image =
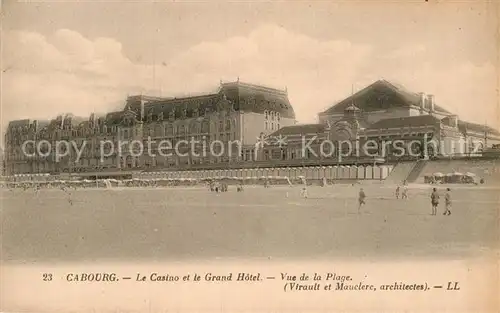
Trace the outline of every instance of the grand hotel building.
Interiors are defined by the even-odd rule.
[[[128,97],[122,111],[108,113],[104,116],[91,115],[85,119],[75,117],[71,114],[61,115],[50,121],[24,119],[10,122],[5,137],[6,148],[5,155],[5,175],[29,173],[81,173],[98,171],[160,169],[222,166],[223,164],[255,161],[255,141],[260,137],[296,123],[294,110],[289,101],[287,91],[244,83],[239,81],[221,84],[217,92],[198,96],[178,98],[159,98],[140,95]],[[221,156],[214,156],[199,150],[207,147],[200,145],[195,147],[196,151],[187,151],[169,156],[153,156],[154,153],[144,153],[141,157],[123,146],[121,156],[115,148],[115,153],[101,160],[101,142],[112,141],[116,148],[120,142],[139,140],[143,141],[146,148],[147,141],[159,142],[163,140],[171,142],[173,146],[181,140],[191,141],[192,139],[210,142],[216,140],[225,143],[232,141],[241,141],[241,151],[230,151],[226,148]],[[76,151],[72,149],[67,156],[57,161],[55,155],[56,141],[74,141],[79,148],[86,141],[84,152],[78,163],[74,163]],[[23,143],[29,140],[34,142],[47,141],[51,143],[52,153],[43,150],[47,145],[40,145],[42,153],[49,156],[38,155],[30,143],[27,156],[22,150]],[[188,150],[193,147],[185,144],[181,149]],[[237,146],[223,145],[240,150]]]
[[[334,105],[318,115],[318,124],[296,124],[294,110],[288,99],[287,91],[274,89],[241,82],[221,83],[218,92],[193,97],[175,98],[159,98],[140,95],[128,97],[122,111],[108,113],[104,116],[91,115],[85,119],[75,117],[70,114],[61,115],[50,121],[30,120],[19,120],[10,122],[5,136],[4,175],[31,173],[77,173],[139,171],[183,170],[243,168],[301,167],[319,165],[354,164],[366,164],[396,162],[391,156],[391,151],[375,157],[355,154],[340,161],[334,154],[326,158],[320,153],[304,153],[301,146],[304,139],[316,138],[311,146],[313,151],[319,150],[322,141],[326,139],[332,141],[347,140],[359,143],[368,140],[422,140],[425,136],[447,143],[459,141],[468,144],[463,147],[454,146],[447,154],[462,155],[487,148],[500,143],[500,132],[487,126],[467,122],[437,104],[433,95],[412,92],[399,85],[383,80],[379,80]],[[186,156],[152,156],[146,153],[139,157],[124,148],[122,155],[112,154],[101,162],[100,141],[114,142],[140,140],[146,145],[148,137],[155,141],[168,140],[174,144],[180,140],[222,141],[227,142],[236,140],[242,143],[241,150],[236,153],[227,149],[221,156],[203,155],[201,146],[196,146],[194,151],[190,151],[191,147],[185,147]],[[75,163],[75,151],[71,151],[67,156],[56,162],[55,154],[27,156],[21,151],[22,143],[28,140],[51,142],[53,150],[57,140],[73,140],[79,148],[84,140],[88,143],[79,162]],[[256,152],[256,138],[275,138],[286,137],[286,145],[271,141]],[[431,156],[440,151],[428,151]]]

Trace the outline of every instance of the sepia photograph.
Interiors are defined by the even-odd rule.
[[[64,1],[6,1],[2,3],[0,102],[1,147],[0,258],[0,311],[5,312],[366,312],[381,311],[430,312],[499,312],[500,117],[499,84],[500,2],[492,0],[470,1]]]

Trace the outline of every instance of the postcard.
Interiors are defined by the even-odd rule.
[[[2,4],[1,94],[0,311],[33,313],[142,312],[499,312],[499,265],[500,114],[499,109],[499,1],[98,1],[7,1]]]

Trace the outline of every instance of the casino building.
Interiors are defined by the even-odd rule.
[[[128,97],[122,111],[108,113],[104,116],[91,115],[87,118],[79,118],[69,114],[61,115],[50,121],[24,119],[10,122],[5,135],[5,175],[31,173],[81,173],[90,172],[157,169],[209,168],[235,163],[245,163],[255,161],[255,143],[258,137],[267,135],[280,129],[296,123],[294,110],[289,101],[287,91],[236,81],[237,82],[221,83],[217,91],[203,95],[179,98],[160,98],[141,95]],[[178,146],[182,153],[174,153],[170,156],[161,156],[155,152],[155,143],[165,140],[171,142],[173,146],[181,140],[191,142],[193,139],[208,143],[215,140],[228,144],[216,156],[200,150],[207,149],[208,145],[198,144],[194,146],[187,144]],[[74,141],[79,148],[85,140],[86,144],[81,159],[75,164],[77,150],[71,148],[67,156],[56,161],[55,155],[56,141]],[[142,141],[146,148],[148,140],[151,144],[153,153],[138,153],[132,148],[123,146],[119,154],[116,147],[122,142]],[[106,154],[112,146],[111,141],[115,146],[114,153],[101,160],[101,142],[110,142],[103,146]],[[27,149],[27,156],[22,150],[23,142],[32,141]],[[241,148],[229,144],[232,140],[241,142]],[[41,141],[45,143],[39,145],[41,153],[35,153],[36,148]],[[47,142],[51,143],[51,151],[47,151],[48,147]]]
[[[275,140],[273,144],[267,146],[264,155],[264,159],[279,160],[289,163],[293,160],[297,162],[311,162],[328,165],[339,161],[338,156],[346,152],[340,145],[328,152],[329,146],[321,143],[346,141],[351,142],[353,158],[344,158],[354,164],[373,161],[396,162],[403,157],[417,155],[416,158],[469,156],[474,155],[478,156],[485,150],[500,142],[500,132],[488,126],[467,122],[437,104],[434,96],[409,91],[402,86],[385,80],[379,80],[318,114],[319,124],[292,125],[281,128],[269,136],[273,138],[287,137],[286,146],[281,145]],[[392,144],[384,146],[383,142],[397,141],[408,143],[401,146],[407,150],[395,157]],[[366,145],[369,149],[360,149],[369,140],[378,144],[373,147]],[[304,149],[304,138],[307,143],[314,139],[309,149]],[[434,141],[439,144],[425,144]],[[413,153],[409,153],[410,148]]]

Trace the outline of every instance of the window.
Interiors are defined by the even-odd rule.
[[[269,129],[268,128],[268,123],[266,120],[265,125],[265,130]]]
[[[219,132],[222,132],[223,130],[224,124],[223,126],[223,121],[220,121],[219,124]]]
[[[225,130],[228,131],[231,129],[231,124],[230,120],[227,120],[226,122],[226,126]]]
[[[169,125],[166,125],[165,130],[166,135],[173,135],[173,128],[171,124],[167,124]]]
[[[268,117],[268,111],[266,111],[268,110],[264,111],[265,114],[265,118],[267,121]]]
[[[203,121],[202,124],[202,132],[204,133],[208,133],[209,131],[209,122],[207,121]]]

